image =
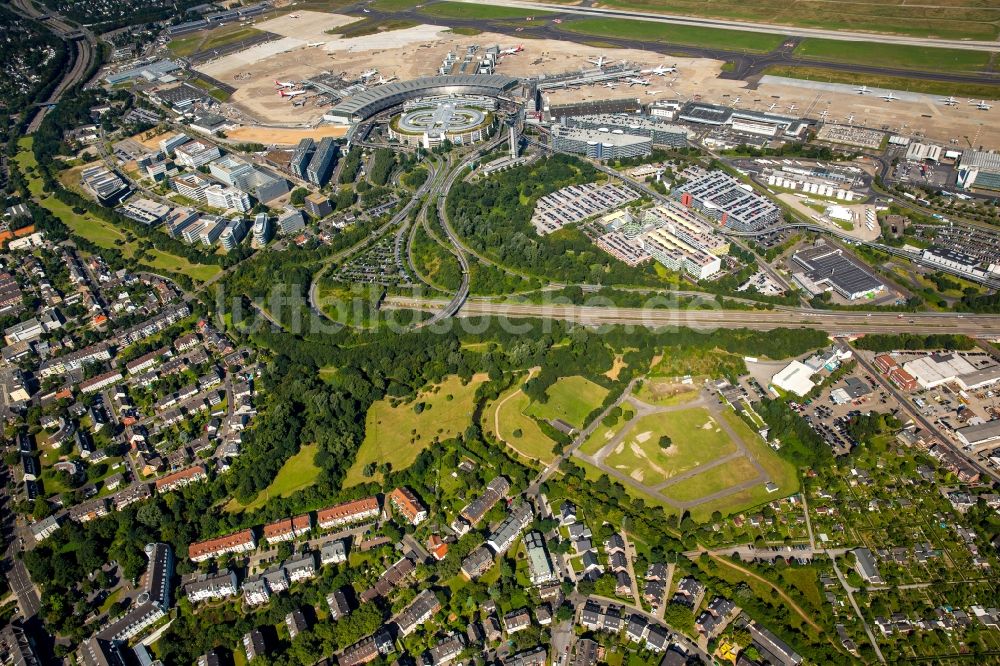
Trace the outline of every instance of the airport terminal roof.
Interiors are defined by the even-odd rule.
[[[417,97],[440,94],[459,94],[466,93],[496,96],[516,85],[518,80],[508,76],[493,74],[476,74],[470,75],[433,76],[391,83],[371,88],[344,101],[331,108],[326,116],[349,118],[353,121],[362,120],[385,109]]]

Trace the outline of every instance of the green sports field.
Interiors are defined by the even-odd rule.
[[[393,406],[389,398],[374,403],[366,416],[365,438],[350,469],[345,476],[344,487],[350,487],[367,481],[362,472],[369,463],[390,463],[394,470],[404,469],[413,463],[419,453],[431,445],[435,439],[444,440],[462,433],[470,423],[473,412],[475,389],[486,380],[486,375],[476,375],[469,384],[463,386],[458,376],[448,377],[440,384],[420,392],[415,400]],[[415,408],[418,403],[423,403],[424,409],[418,414]],[[377,473],[371,480],[377,480],[381,476]]]

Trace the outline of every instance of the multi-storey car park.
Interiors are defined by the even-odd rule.
[[[675,189],[671,195],[686,206],[695,208],[721,225],[737,232],[758,232],[778,222],[781,216],[779,208],[765,198],[753,192],[738,181],[722,171],[713,171],[692,180]]]

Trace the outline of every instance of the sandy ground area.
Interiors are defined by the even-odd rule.
[[[339,138],[346,134],[348,128],[342,126],[326,125],[321,125],[311,128],[273,128],[258,126],[245,126],[227,131],[226,135],[229,140],[260,143],[270,145],[295,145],[303,138],[312,138],[317,140],[327,137]]]
[[[599,49],[560,40],[525,40],[515,34],[484,33],[474,36],[459,36],[440,26],[424,25],[345,40],[325,32],[354,21],[355,17],[317,12],[301,11],[259,23],[256,28],[283,35],[283,39],[221,58],[201,66],[203,72],[238,88],[231,100],[235,111],[246,121],[304,126],[319,122],[326,107],[316,106],[307,94],[304,106],[293,106],[291,100],[276,95],[274,80],[297,81],[324,73],[344,74],[352,78],[369,69],[404,80],[435,74],[448,51],[463,54],[469,45],[510,47],[521,43],[523,52],[502,59],[496,72],[516,76],[558,73],[593,66],[589,59],[603,54],[611,63],[625,60],[644,69],[663,64],[677,66],[680,73],[650,77],[649,87],[618,85],[613,88],[598,86],[553,91],[544,98],[550,104],[634,96],[646,103],[655,99],[691,99],[819,119],[824,111],[828,121],[843,122],[852,117],[852,123],[896,132],[959,148],[973,146],[1000,147],[1000,105],[987,112],[970,105],[945,106],[937,96],[911,94],[891,104],[876,96],[860,96],[847,90],[822,90],[809,82],[763,81],[757,90],[749,90],[747,82],[718,79],[723,62],[710,59],[676,58],[636,49]]]

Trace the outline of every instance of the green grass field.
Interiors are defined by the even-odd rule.
[[[326,31],[329,34],[333,34],[340,35],[344,38],[349,38],[360,37],[388,31],[405,29],[413,27],[418,24],[414,21],[402,19],[376,20],[377,19],[363,19]]]
[[[698,466],[735,451],[736,445],[703,407],[649,415],[639,420],[629,434],[603,462],[610,467],[619,470],[646,485],[653,486]],[[658,446],[661,435],[670,436],[673,445],[667,451]]]
[[[559,378],[547,391],[548,400],[545,404],[536,402],[529,406],[526,413],[539,419],[550,420],[561,419],[579,430],[586,426],[584,422],[588,414],[601,405],[608,393],[607,389],[581,376]]]
[[[278,472],[271,484],[260,493],[253,501],[246,505],[241,505],[234,498],[224,507],[227,512],[253,511],[262,507],[272,498],[287,497],[314,484],[321,470],[314,463],[315,456],[318,451],[318,444],[301,445],[299,452],[287,460]]]
[[[568,21],[560,26],[560,30],[598,37],[613,37],[663,43],[709,47],[734,51],[769,52],[781,45],[783,38],[779,35],[677,25],[622,19],[603,19],[584,19]]]
[[[393,470],[404,469],[413,463],[419,453],[431,445],[435,438],[444,440],[462,433],[469,424],[473,412],[475,390],[487,377],[478,374],[468,385],[463,386],[459,377],[451,376],[440,384],[420,392],[415,400],[394,406],[386,399],[377,402],[369,409],[366,419],[365,438],[350,469],[345,476],[344,488],[368,481],[362,472],[369,463],[391,463]],[[414,411],[415,404],[423,402],[425,409],[419,415]],[[377,481],[380,477],[377,472],[373,479]]]
[[[549,463],[554,459],[553,447],[555,442],[542,431],[536,421],[525,413],[531,402],[529,397],[522,391],[518,385],[502,395],[485,411],[483,427],[508,444],[515,452],[528,459]]]
[[[746,479],[756,477],[757,471],[746,457],[741,456],[724,464],[719,465],[665,488],[662,492],[666,496],[679,501],[689,501],[698,499],[733,486]]]
[[[218,48],[256,37],[262,34],[261,30],[237,24],[173,40],[167,46],[174,55],[185,57],[199,52]]]
[[[859,64],[867,64],[876,63],[880,66],[931,71],[957,72],[964,71],[972,72],[983,71],[990,63],[990,54],[986,52],[955,49],[927,48],[911,46],[870,42],[852,42],[812,38],[802,40],[794,51],[795,55],[803,58]]]
[[[548,16],[550,12],[499,6],[495,6],[488,3],[476,4],[453,2],[440,2],[424,6],[420,11],[424,14],[439,18],[493,20]]]
[[[800,0],[794,4],[779,0],[759,0],[749,3],[738,0],[714,0],[710,4],[700,0],[607,0],[601,5],[618,8],[717,18],[723,18],[797,26],[890,33],[927,37],[991,40],[997,36],[997,22],[1000,16],[995,3],[963,2],[956,0],[945,0],[931,4],[911,4],[901,0],[891,0],[887,2],[866,0],[843,0],[834,6],[820,0]]]
[[[878,75],[872,75],[840,71],[816,67],[786,66],[772,66],[765,69],[765,74],[808,80],[857,85],[908,91],[928,94],[965,96],[986,99],[1000,99],[1000,85],[969,83],[960,83]]]
[[[691,510],[692,519],[701,522],[709,521],[714,510],[727,515],[747,510],[778,498],[787,496],[799,491],[800,486],[798,476],[794,465],[781,457],[772,449],[736,414],[728,410],[722,416],[740,437],[750,453],[761,465],[769,477],[778,487],[777,491],[769,493],[761,483],[722,498],[699,504]],[[675,485],[667,490],[677,489]]]
[[[609,427],[603,424],[598,425],[589,438],[581,445],[579,450],[585,454],[594,455],[619,433],[626,424],[626,420],[622,419],[613,426]]]

